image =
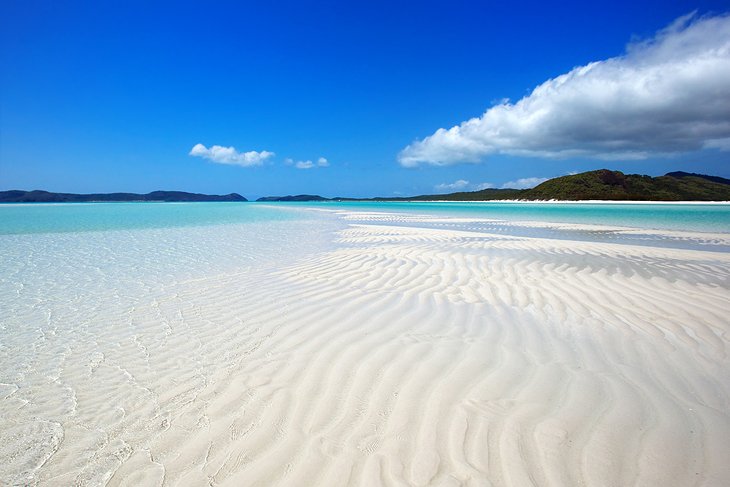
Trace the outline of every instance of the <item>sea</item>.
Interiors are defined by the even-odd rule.
[[[132,203],[0,204],[0,485],[97,485],[106,483],[135,446],[138,451],[157,428],[165,427],[185,393],[165,401],[153,392],[191,384],[225,366],[227,342],[196,343],[200,330],[186,330],[189,323],[177,308],[193,284],[222,286],[225,280],[209,281],[210,276],[264,276],[246,280],[240,292],[281,268],[333,247],[337,232],[352,223],[403,224],[531,237],[596,240],[628,244],[697,248],[714,252],[730,252],[730,204],[424,203],[328,202],[324,203]],[[231,322],[222,323],[197,320],[210,330],[231,326]],[[204,310],[189,309],[188,313],[205,315]],[[175,351],[188,350],[183,357]]]
[[[509,222],[536,222],[604,225],[656,230],[675,230],[693,232],[730,232],[730,204],[636,203],[470,202],[332,202],[310,203],[134,203],[15,204],[0,204],[0,235],[121,230],[184,227],[286,221],[303,218],[302,209],[405,213],[455,217],[467,217]]]

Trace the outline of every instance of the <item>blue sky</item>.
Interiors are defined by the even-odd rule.
[[[675,169],[730,177],[730,94],[711,77],[727,81],[727,3],[710,1],[554,2],[153,2],[44,2],[8,0],[0,5],[0,189],[41,189],[72,192],[150,191],[164,189],[212,193],[238,192],[248,197],[308,193],[361,197],[418,194],[503,185],[528,185],[545,178],[604,167],[656,176]],[[634,78],[684,65],[706,51],[716,54],[700,72],[687,74],[687,81],[635,87]],[[647,88],[668,103],[638,99]],[[691,45],[687,52],[670,46],[683,35]],[[599,61],[604,61],[588,74],[572,70]],[[616,128],[631,129],[637,136],[616,133]],[[694,17],[667,26],[695,10]],[[568,83],[550,82],[568,74]]]

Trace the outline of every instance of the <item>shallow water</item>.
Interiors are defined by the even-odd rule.
[[[488,234],[627,243],[726,251],[727,239],[709,234],[656,235],[647,228],[726,231],[729,206],[630,205],[595,206],[498,204],[381,204],[363,203],[291,205],[212,203],[108,203],[51,205],[0,205],[0,426],[0,484],[95,485],[107,483],[122,465],[134,470],[139,455],[145,455],[145,479],[154,479],[162,466],[176,463],[172,457],[160,459],[150,452],[152,443],[161,437],[174,438],[170,428],[191,428],[182,412],[203,422],[216,419],[191,410],[218,381],[246,379],[251,391],[257,388],[256,364],[243,361],[292,317],[302,314],[285,296],[276,295],[286,286],[265,288],[281,269],[299,269],[293,274],[305,276],[310,259],[320,270],[332,265],[326,253],[352,244],[336,240],[335,236],[349,224],[416,226]],[[534,224],[546,219],[627,226],[631,221],[643,223],[644,230],[628,232]],[[317,308],[317,286],[302,292],[302,304]],[[225,375],[231,366],[243,364],[252,370],[251,376]],[[261,360],[287,364],[285,356],[259,354]],[[459,237],[457,248],[468,248],[472,237]],[[311,325],[306,315],[299,317],[303,329]],[[355,311],[367,315],[375,310],[360,307]],[[409,215],[394,217],[387,212],[396,210]]]
[[[244,223],[285,221],[305,217],[302,213],[273,207],[265,208],[243,203],[118,203],[23,204],[0,204],[0,235],[11,234],[77,232],[163,228],[173,228]]]
[[[358,211],[390,211],[461,217],[468,217],[515,221],[532,221],[622,226],[646,229],[662,229],[706,232],[730,232],[730,204],[679,204],[571,203],[507,202],[325,202],[323,203],[277,203],[283,206],[310,206]]]
[[[216,370],[232,345],[211,340],[211,344],[200,343],[200,336],[216,335],[216,326],[232,327],[237,321],[206,322],[206,331],[198,333],[186,329],[187,321],[176,310],[165,316],[165,300],[180,293],[178,289],[210,276],[247,275],[261,268],[274,269],[317,252],[329,243],[326,238],[334,222],[321,221],[314,227],[307,212],[257,208],[243,205],[106,204],[100,205],[27,205],[1,209],[0,229],[0,346],[0,485],[48,484],[67,485],[74,483],[103,484],[136,444],[129,437],[154,438],[153,425],[161,425],[176,407],[156,396],[179,382],[192,392]],[[258,285],[255,281],[237,284],[237,293],[244,293]]]
[[[366,212],[391,212],[456,217],[467,217],[515,222],[531,221],[619,226],[635,228],[730,233],[730,204],[635,204],[583,203],[483,202],[325,202],[319,203],[107,203],[59,204],[0,204],[0,234],[96,231],[107,230],[181,227],[241,223],[281,221],[306,217],[295,209],[309,208]]]

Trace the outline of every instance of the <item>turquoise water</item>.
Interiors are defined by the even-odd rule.
[[[448,216],[485,218],[512,221],[535,221],[565,223],[576,223],[633,227],[644,229],[660,229],[730,233],[730,204],[657,204],[553,203],[501,202],[472,202],[468,203],[450,202],[328,202],[316,204],[320,207],[368,211],[392,211],[441,215]],[[285,205],[300,206],[304,204],[291,203]]]
[[[410,203],[400,202],[329,202],[323,203],[132,203],[47,204],[0,205],[0,234],[52,233],[155,228],[167,228],[291,220],[309,218],[308,212],[293,210],[311,207],[315,208],[387,212],[399,212],[464,217],[473,217],[512,221],[537,221],[563,223],[581,223],[632,227],[644,229],[662,229],[730,233],[730,204],[694,205],[664,204],[516,203],[461,203],[427,202]]]
[[[72,232],[168,228],[277,221],[306,218],[308,213],[287,211],[283,208],[264,207],[247,204],[225,202],[221,203],[81,203],[59,204],[8,204],[0,205],[0,235],[16,234]]]

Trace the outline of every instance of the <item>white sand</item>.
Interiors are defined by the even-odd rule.
[[[133,338],[95,356],[90,347],[75,398],[79,422],[63,425],[64,444],[45,462],[36,479],[47,486],[80,483],[119,485],[336,485],[649,486],[730,485],[730,253],[570,240],[555,240],[399,225],[401,218],[416,224],[411,216],[344,214],[352,223],[337,235],[337,247],[275,271],[268,267],[181,282],[129,313],[128,321],[138,327]]]

